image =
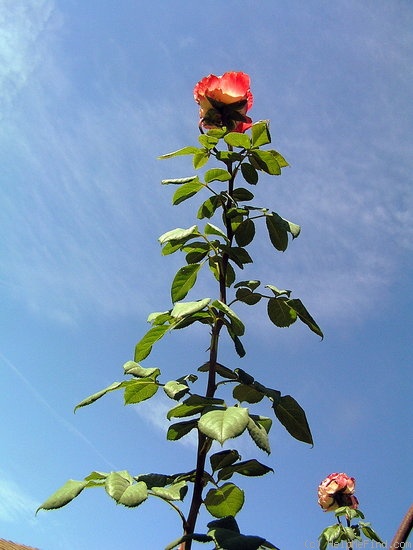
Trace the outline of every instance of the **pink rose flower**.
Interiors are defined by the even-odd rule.
[[[322,481],[318,488],[318,503],[324,511],[332,511],[343,506],[347,506],[356,509],[358,506],[358,499],[354,496],[355,486],[355,479],[346,475],[345,473],[332,473]]]
[[[227,72],[221,76],[209,75],[197,83],[194,89],[194,99],[200,106],[200,125],[206,129],[226,127],[229,131],[244,132],[251,127],[252,121],[250,117],[246,116],[247,111],[252,107],[253,101],[253,96],[250,90],[250,77],[246,74],[242,72]]]

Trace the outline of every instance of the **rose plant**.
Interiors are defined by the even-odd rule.
[[[337,523],[324,529],[319,538],[320,544],[319,543],[320,550],[325,550],[329,544],[333,546],[337,546],[341,543],[345,543],[348,549],[353,549],[353,541],[362,541],[362,533],[369,539],[375,541],[384,546],[383,542],[373,529],[370,524],[362,521],[364,515],[358,508],[359,503],[354,494],[355,488],[355,479],[344,473],[332,473],[321,482],[318,488],[318,503],[325,512],[335,511]],[[341,523],[341,517],[344,517],[346,521],[346,526]],[[359,519],[357,524],[351,524],[352,519]]]
[[[253,122],[247,114],[253,103],[249,76],[241,72],[228,72],[220,76],[210,75],[199,81],[194,90],[194,97],[200,108],[198,143],[161,156],[166,159],[187,155],[191,157],[195,175],[163,180],[162,185],[175,188],[171,203],[178,205],[196,196],[204,195],[196,211],[197,222],[189,227],[172,229],[159,237],[163,256],[181,252],[186,260],[171,281],[171,303],[161,312],[151,313],[148,318],[150,328],[136,345],[133,360],[125,362],[123,370],[128,379],[116,382],[83,400],[75,409],[86,406],[114,391],[123,390],[125,404],[138,404],[153,397],[162,390],[173,403],[166,417],[172,422],[166,434],[167,440],[176,441],[194,432],[198,442],[193,468],[186,472],[155,474],[94,471],[81,480],[69,480],[38,508],[48,510],[65,506],[87,488],[101,487],[119,504],[136,508],[152,496],[162,500],[176,512],[182,530],[166,549],[190,550],[195,542],[210,543],[215,549],[236,550],[276,549],[274,545],[261,536],[242,534],[235,518],[245,502],[244,490],[232,481],[237,476],[261,476],[274,470],[254,457],[243,459],[235,445],[215,452],[213,442],[223,443],[247,432],[260,451],[270,455],[271,449],[269,434],[274,418],[296,439],[311,445],[313,441],[305,413],[296,400],[242,369],[225,366],[219,361],[219,346],[225,333],[239,358],[247,354],[242,341],[245,326],[237,310],[265,303],[269,321],[277,327],[284,328],[300,321],[321,338],[322,331],[301,300],[292,296],[292,291],[277,287],[272,280],[263,285],[259,280],[238,276],[253,260],[247,249],[254,239],[256,223],[264,223],[272,248],[283,253],[300,232],[300,227],[268,207],[252,206],[253,190],[262,175],[279,176],[288,163],[280,153],[268,147],[271,141],[268,121]],[[196,324],[206,327],[208,353],[199,369],[163,381],[160,368],[141,365],[165,335],[177,330],[189,329]],[[201,270],[210,271],[217,296],[187,300]],[[195,529],[201,507],[213,517],[205,529]],[[338,481],[332,482],[328,487],[343,490]],[[268,408],[256,412],[254,408],[264,402]],[[209,169],[203,167],[209,162],[213,163]]]

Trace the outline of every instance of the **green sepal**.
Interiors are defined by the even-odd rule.
[[[220,518],[228,516],[235,516],[241,509],[244,503],[244,492],[238,487],[232,483],[227,483],[215,489],[210,489],[206,495],[204,500],[204,504],[210,514],[215,517]]]
[[[277,418],[290,434],[297,440],[313,445],[313,440],[310,428],[304,411],[295,399],[289,395],[281,396],[278,401],[273,403],[273,409]]]

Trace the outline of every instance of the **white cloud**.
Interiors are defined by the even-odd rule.
[[[6,475],[5,472],[0,471],[0,519],[5,522],[16,522],[27,521],[31,523],[35,522],[34,512],[38,506],[38,501],[26,493],[27,492]]]

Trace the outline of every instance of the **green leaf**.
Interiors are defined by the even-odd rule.
[[[200,149],[193,146],[188,146],[175,151],[158,157],[158,159],[167,159],[178,156],[187,155],[198,153]]]
[[[224,405],[224,400],[216,398],[207,398],[202,396],[196,395],[191,395],[182,403],[173,408],[168,411],[167,416],[168,420],[174,417],[180,418],[194,415],[204,411],[208,407],[214,406],[216,405],[220,406]]]
[[[234,285],[234,288],[246,287],[248,288],[252,291],[256,290],[261,283],[257,280],[251,280],[247,281],[241,281]]]
[[[290,307],[294,310],[301,321],[308,326],[311,330],[322,338],[324,337],[323,333],[320,328],[299,299],[291,299],[287,301],[287,302]]]
[[[309,425],[304,411],[294,398],[289,395],[281,397],[278,402],[273,404],[273,408],[276,416],[281,423],[293,437],[300,441],[313,445],[313,440]]]
[[[205,149],[201,149],[196,152],[193,157],[193,165],[195,169],[198,169],[205,165],[208,162],[210,154],[209,150]]]
[[[160,236],[158,240],[162,246],[168,242],[180,243],[184,244],[188,239],[197,236],[201,236],[197,226],[195,225],[187,229],[177,228],[169,231]]]
[[[171,288],[171,298],[173,303],[181,300],[186,297],[188,293],[195,284],[197,279],[197,275],[200,269],[202,264],[198,263],[195,263],[184,266],[178,270],[173,280]]]
[[[288,246],[288,235],[285,220],[276,214],[271,215],[265,217],[266,224],[271,243],[272,243],[275,248],[280,251],[285,251]]]
[[[139,362],[146,358],[150,353],[154,344],[161,339],[164,335],[171,328],[167,325],[161,325],[152,327],[136,345],[135,350],[134,361]]]
[[[224,140],[229,146],[236,147],[246,149],[251,149],[251,141],[248,135],[243,133],[235,132],[230,132],[224,136]]]
[[[279,152],[272,150],[271,152],[277,161],[279,165],[281,168],[289,166],[289,164],[286,160]]]
[[[205,298],[197,301],[185,302],[181,302],[175,303],[174,307],[171,312],[171,316],[177,319],[181,319],[199,312],[205,308],[211,302],[210,298]]]
[[[250,154],[250,160],[256,168],[261,170],[271,175],[281,175],[281,168],[274,151],[270,151],[252,150]]]
[[[236,299],[248,305],[254,305],[260,301],[262,297],[262,295],[258,293],[254,293],[248,288],[242,287],[237,289],[236,294]]]
[[[265,285],[265,288],[267,288],[271,290],[275,296],[275,297],[279,297],[280,296],[285,295],[288,297],[290,296],[291,292],[290,290],[280,289],[273,285]]]
[[[197,218],[200,219],[207,218],[211,218],[217,209],[222,206],[223,202],[221,195],[213,195],[204,202],[200,207],[197,214]]]
[[[234,343],[235,349],[239,357],[244,357],[246,353],[245,348],[244,348],[242,343],[238,336],[234,335],[229,332],[229,334],[232,339]]]
[[[200,181],[197,175],[182,178],[166,179],[161,181],[161,184],[166,185],[181,185],[192,182],[196,181]]]
[[[146,500],[148,495],[147,490],[147,485],[143,482],[134,483],[132,478],[124,473],[116,472],[112,472],[106,479],[105,486],[106,492],[119,504],[121,504],[127,507],[136,507]]]
[[[168,397],[175,400],[180,400],[185,394],[189,392],[189,388],[187,384],[184,384],[177,381],[170,381],[165,384],[163,389]]]
[[[219,181],[223,182],[228,181],[230,180],[232,176],[231,175],[227,170],[219,168],[214,168],[209,170],[208,169],[205,173],[204,178],[206,184],[213,182],[211,181]]]
[[[121,382],[115,382],[106,388],[90,396],[83,400],[75,407],[74,412],[79,408],[89,405],[99,399],[103,396],[110,392],[120,389],[125,386],[126,382],[125,381]]]
[[[154,380],[150,378],[145,378],[147,379],[131,380],[125,382],[124,403],[125,405],[132,404],[136,404],[148,399],[155,395],[157,391],[159,386]]]
[[[214,472],[223,468],[233,465],[236,461],[240,460],[241,457],[237,450],[225,450],[216,453],[210,456],[210,462],[213,473]]]
[[[235,232],[235,239],[237,244],[241,247],[247,246],[251,243],[254,238],[255,234],[255,224],[251,219],[247,218],[239,225]]]
[[[222,377],[231,380],[237,380],[238,378],[236,374],[230,369],[219,363],[216,363],[215,368],[216,373]],[[209,372],[210,367],[210,363],[208,362],[202,365],[202,366],[198,368],[198,371],[203,372]]]
[[[165,547],[165,550],[176,550],[177,547],[181,545],[181,543],[191,540],[202,543],[211,542],[213,541],[212,537],[208,535],[196,533],[194,533],[190,535],[184,535],[178,539],[175,540],[169,544]]]
[[[246,182],[252,185],[256,185],[258,183],[259,177],[258,173],[254,166],[247,162],[243,162],[241,165],[241,172]]]
[[[240,201],[244,202],[252,200],[254,197],[253,193],[252,193],[247,189],[241,187],[239,188],[234,189],[232,196],[235,201]]]
[[[173,205],[177,205],[193,196],[201,190],[205,185],[197,179],[187,183],[178,188],[174,194],[172,201]]]
[[[290,307],[286,298],[270,298],[267,305],[267,309],[268,315],[271,321],[277,326],[281,328],[284,328],[289,326],[295,322],[297,317],[296,311],[291,307]]]
[[[40,505],[36,511],[36,514],[40,509],[47,510],[57,509],[64,506],[70,502],[79,495],[88,484],[86,480],[81,481],[73,480],[68,480],[65,484],[49,497],[44,503]]]
[[[235,485],[231,483],[227,483],[219,488],[209,490],[204,500],[204,504],[210,514],[215,517],[220,518],[228,516],[235,516],[241,509],[244,503],[244,492]]]
[[[365,536],[371,540],[373,540],[382,544],[384,544],[383,542],[371,526],[370,523],[362,522],[360,520],[359,524],[362,531]]]
[[[208,235],[216,235],[221,237],[225,239],[225,241],[228,241],[227,235],[219,228],[212,224],[208,223],[205,226],[205,234]]]
[[[214,307],[224,313],[230,319],[232,332],[237,336],[242,336],[245,331],[245,327],[241,320],[232,309],[220,300],[216,300],[212,302],[211,306]]]
[[[206,134],[201,134],[198,138],[199,141],[202,146],[209,150],[214,148],[217,144],[219,140],[217,137],[208,135]]]
[[[186,258],[187,263],[198,263],[202,261],[211,249],[211,245],[208,243],[200,241],[195,241],[183,247],[183,251],[187,253]]]
[[[273,469],[261,463],[255,459],[251,459],[246,461],[241,462],[237,462],[236,464],[224,467],[219,471],[218,476],[219,481],[227,480],[231,478],[233,474],[238,474],[243,475],[249,477],[258,477],[274,471]]]
[[[252,386],[240,384],[235,387],[233,391],[233,398],[240,402],[246,402],[252,404],[260,402],[264,397],[263,393],[259,392]]]
[[[136,362],[132,361],[128,361],[123,365],[125,375],[130,375],[134,376],[138,378],[156,378],[160,373],[160,368],[144,368]]]
[[[178,440],[189,433],[192,429],[196,428],[197,424],[197,420],[190,420],[188,421],[184,421],[175,423],[170,426],[167,433],[167,439],[173,441]]]
[[[186,494],[188,489],[186,481],[181,481],[170,486],[166,488],[164,487],[152,487],[151,491],[155,495],[165,500],[170,501],[182,501]]]
[[[201,432],[212,439],[216,440],[222,444],[228,439],[238,437],[246,428],[249,420],[248,409],[237,407],[228,407],[227,409],[221,410],[214,410],[202,415],[198,422],[198,426]]]
[[[252,125],[251,129],[252,139],[252,143],[254,147],[259,147],[271,143],[271,138],[269,130],[269,121],[258,121]]]
[[[271,419],[251,415],[247,428],[249,434],[252,439],[259,448],[269,454],[271,453],[270,445],[269,440],[268,433],[271,426]]]

